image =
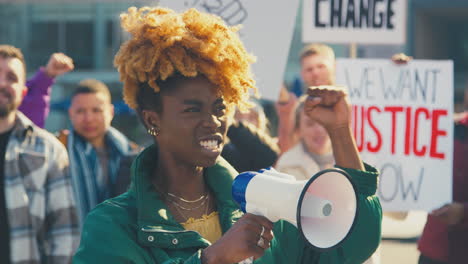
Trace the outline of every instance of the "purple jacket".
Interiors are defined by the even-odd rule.
[[[54,78],[48,77],[43,68],[39,69],[34,76],[25,83],[28,88],[28,94],[23,98],[22,104],[20,105],[19,110],[30,119],[33,123],[42,128],[44,127],[46,117],[48,116],[50,108],[50,101],[51,87],[54,82]]]

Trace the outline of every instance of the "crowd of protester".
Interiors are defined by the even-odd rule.
[[[130,165],[138,155],[133,174],[153,173],[172,175],[173,169],[149,171],[147,161],[150,154],[159,151],[158,164],[169,166],[174,163],[190,163],[184,155],[176,158],[170,156],[181,151],[187,139],[173,139],[191,124],[177,115],[171,116],[165,111],[175,103],[165,97],[183,95],[166,90],[176,86],[188,93],[195,87],[200,94],[213,99],[213,104],[219,103],[212,93],[197,86],[210,86],[213,82],[204,68],[200,68],[199,73],[207,78],[188,78],[183,69],[176,69],[164,79],[153,79],[162,93],[160,97],[150,86],[138,84],[138,89],[125,82],[124,98],[136,111],[149,133],[156,140],[146,151],[110,125],[115,114],[109,89],[102,81],[90,79],[80,81],[74,89],[68,114],[72,126],[59,131],[47,131],[43,129],[50,110],[50,99],[55,78],[74,70],[73,59],[62,53],[52,54],[45,66],[40,68],[30,79],[26,81],[26,64],[21,50],[9,45],[0,45],[0,209],[0,226],[1,232],[0,241],[0,263],[70,263],[82,239],[76,263],[88,263],[93,258],[105,260],[99,252],[113,256],[107,260],[127,263],[124,253],[114,248],[104,249],[111,240],[129,240],[128,244],[112,244],[125,251],[123,245],[134,253],[147,250],[142,246],[135,247],[129,243],[142,243],[135,237],[143,234],[115,231],[115,238],[105,238],[107,234],[88,223],[89,232],[85,234],[85,219],[95,207],[99,207],[91,218],[91,223],[116,225],[114,220],[104,219],[107,213],[132,218],[127,221],[147,221],[145,213],[140,213],[137,207],[125,210],[138,216],[124,216],[116,209],[98,205],[109,199],[124,194],[120,200],[109,200],[116,205],[127,203],[129,189],[142,187],[138,195],[148,195],[157,203],[164,202],[174,216],[166,217],[166,221],[176,221],[188,230],[196,230],[210,241],[193,242],[196,247],[206,248],[205,253],[161,251],[154,259],[169,261],[174,253],[179,259],[197,258],[204,263],[218,252],[230,248],[235,251],[232,241],[243,242],[236,234],[229,233],[223,225],[232,218],[213,220],[210,216],[224,217],[219,208],[233,206],[230,201],[223,201],[212,181],[200,186],[201,196],[185,195],[170,187],[176,182],[182,186],[191,184],[180,175],[167,177],[164,181],[155,178],[156,192],[171,195],[153,198],[141,183],[141,179],[131,173]],[[283,84],[277,103],[258,98],[250,100],[250,108],[240,106],[227,113],[226,138],[221,155],[236,171],[255,171],[272,166],[301,180],[309,179],[320,170],[332,167],[341,160],[334,151],[328,128],[312,117],[305,109],[310,102],[307,94],[298,97]],[[420,263],[462,263],[449,261],[449,257],[461,259],[463,249],[449,243],[453,238],[466,246],[467,200],[460,186],[466,186],[466,164],[467,116],[463,115],[457,122],[454,177],[455,202],[430,215],[420,244],[421,256]],[[305,87],[334,84],[334,54],[331,48],[322,44],[312,44],[303,50],[300,57],[301,75]],[[224,161],[220,163],[207,162],[206,180],[213,174],[235,174]],[[249,215],[230,228],[235,229],[243,223],[259,222],[264,230],[277,230],[270,222]],[[118,57],[116,63],[124,80],[128,81],[132,76],[129,63]],[[184,211],[198,196],[202,211]],[[204,229],[196,220],[200,218],[217,227],[216,231]],[[90,246],[100,233],[103,242],[97,247]],[[205,148],[216,148],[210,144],[219,138],[205,139]],[[189,111],[201,111],[202,98]],[[265,258],[273,258],[278,246],[272,244],[272,253],[267,253]],[[155,239],[145,234],[147,246]],[[318,260],[313,253],[306,251],[311,260]],[[365,263],[379,263],[377,256]],[[177,245],[177,237],[166,243]],[[253,251],[247,251],[253,255],[264,255]],[[129,30],[140,30],[127,24]],[[272,241],[272,237],[265,235],[265,240]],[[162,69],[159,76],[169,73]],[[143,75],[148,73],[134,68]],[[214,249],[209,245],[221,245]],[[214,203],[215,195],[219,205]],[[126,56],[122,50],[120,56]]]

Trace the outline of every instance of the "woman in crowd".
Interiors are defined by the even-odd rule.
[[[148,131],[154,138],[155,143],[143,151],[134,161],[132,171],[132,184],[129,191],[98,206],[89,214],[84,226],[80,247],[75,256],[73,263],[236,263],[253,256],[257,263],[362,263],[377,247],[380,239],[381,207],[376,195],[377,172],[371,166],[365,166],[360,159],[351,132],[349,122],[349,104],[344,94],[333,92],[322,94],[322,99],[308,99],[304,108],[307,114],[322,124],[330,135],[337,165],[350,173],[355,181],[358,189],[359,212],[356,225],[349,237],[342,245],[329,252],[320,252],[308,245],[293,225],[282,221],[272,223],[264,217],[251,214],[242,215],[231,196],[231,183],[237,172],[220,156],[226,136],[229,113],[235,107],[246,108],[250,89],[256,90],[250,69],[253,58],[246,51],[236,32],[238,28],[226,26],[220,18],[191,9],[179,14],[164,8],[131,8],[121,16],[123,28],[133,35],[121,48],[114,61],[124,84],[124,98],[131,108],[135,108]],[[320,102],[334,100],[333,105],[325,107]]]
[[[315,120],[309,117],[304,110],[304,107],[307,99],[307,95],[300,97],[298,105],[295,112],[295,132],[300,140],[298,142],[293,148],[282,154],[275,167],[279,171],[295,176],[299,180],[309,180],[313,175],[321,170],[333,167],[335,162],[332,152],[332,146],[330,138],[325,127]]]

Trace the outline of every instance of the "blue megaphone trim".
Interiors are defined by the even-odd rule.
[[[245,214],[246,212],[246,200],[245,196],[247,187],[252,178],[256,176],[259,173],[251,171],[247,171],[249,172],[244,172],[238,175],[234,180],[232,184],[232,196],[234,200],[235,201],[240,205],[241,209]]]
[[[258,170],[259,173],[262,173],[266,171],[276,171],[272,168],[274,167],[270,167],[272,166],[266,168]]]

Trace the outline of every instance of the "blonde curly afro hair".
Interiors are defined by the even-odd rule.
[[[229,27],[217,16],[200,12],[195,9],[190,9],[182,13],[178,13],[166,8],[152,8],[146,7],[140,8],[130,7],[127,13],[120,14],[122,27],[132,35],[131,39],[122,45],[113,62],[120,74],[120,79],[124,84],[123,96],[126,103],[133,109],[139,109],[137,97],[141,84],[149,85],[156,93],[160,92],[159,82],[179,74],[186,77],[194,77],[201,74],[218,87],[220,93],[228,105],[238,105],[242,110],[248,106],[249,88],[257,93],[250,66],[256,60],[245,49],[237,34],[239,27]]]

